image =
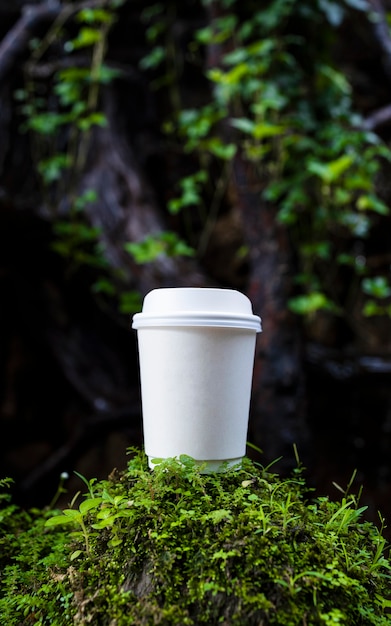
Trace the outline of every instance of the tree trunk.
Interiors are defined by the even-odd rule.
[[[252,405],[250,422],[249,441],[262,449],[268,463],[283,455],[282,465],[289,469],[294,458],[293,444],[296,444],[300,454],[306,456],[307,434],[305,424],[305,386],[300,328],[298,322],[289,311],[288,303],[294,272],[294,264],[287,231],[278,224],[275,207],[270,206],[261,198],[260,183],[251,167],[239,157],[235,159],[233,183],[242,218],[246,242],[250,251],[250,274],[247,293],[252,302],[255,312],[261,316],[263,331],[257,342],[253,382]]]

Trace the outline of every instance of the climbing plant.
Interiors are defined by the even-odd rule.
[[[96,274],[107,273],[109,268],[100,239],[101,229],[91,224],[86,215],[86,208],[98,200],[96,189],[80,189],[80,179],[86,164],[93,127],[106,127],[107,119],[101,108],[100,91],[118,75],[118,71],[108,66],[105,62],[108,35],[116,19],[116,11],[124,0],[112,0],[103,6],[74,9],[71,4],[66,7],[41,38],[35,38],[30,41],[30,56],[24,70],[24,86],[14,93],[22,118],[21,131],[29,134],[32,159],[41,191],[45,210],[52,218],[55,237],[52,247],[55,252],[67,260],[68,274],[85,267],[93,268]],[[107,281],[97,278],[93,288],[97,290],[103,289]],[[42,66],[48,68],[46,72],[41,70]]]
[[[311,315],[322,309],[342,316],[360,300],[364,315],[391,315],[389,276],[375,274],[366,264],[366,242],[379,225],[388,223],[390,208],[377,191],[377,176],[383,165],[390,160],[390,148],[375,134],[365,129],[362,118],[355,110],[352,87],[332,56],[338,28],[349,12],[361,12],[370,20],[369,5],[363,0],[348,0],[340,3],[324,0],[272,0],[267,6],[233,0],[204,1],[205,25],[195,29],[185,51],[177,44],[176,58],[172,51],[176,40],[163,3],[152,4],[143,14],[148,23],[147,36],[153,46],[142,65],[155,76],[154,88],[169,89],[173,105],[163,126],[168,138],[191,162],[191,170],[178,180],[176,192],[169,200],[167,208],[172,215],[190,209],[203,213],[205,227],[199,238],[198,250],[201,254],[211,225],[227,190],[236,158],[244,159],[255,171],[260,185],[259,202],[278,208],[277,221],[288,230],[297,258],[296,293],[288,305],[296,314]],[[196,108],[188,108],[178,95],[179,73],[185,62],[202,68],[209,85],[209,97]]]
[[[30,57],[25,65],[24,86],[16,90],[15,95],[22,118],[21,131],[28,133],[35,173],[40,186],[44,207],[52,222],[55,238],[51,248],[66,260],[67,276],[84,269],[89,272],[92,292],[101,298],[113,300],[120,312],[127,313],[140,309],[140,295],[127,287],[126,279],[118,269],[111,266],[107,258],[102,227],[93,224],[90,215],[94,205],[101,202],[96,188],[83,188],[81,183],[91,149],[94,128],[108,126],[108,120],[102,106],[102,90],[122,75],[121,70],[113,67],[106,60],[109,36],[118,16],[118,11],[125,0],[108,0],[91,6],[69,4],[59,13],[58,17],[40,39],[35,38],[30,41]],[[173,232],[164,232],[140,242],[124,242],[124,251],[132,256],[137,263],[146,263],[160,256],[192,255],[192,250]]]
[[[163,105],[162,131],[166,141],[167,154],[175,154],[183,170],[168,192],[166,208],[170,223],[184,222],[184,235],[174,229],[158,234],[151,233],[143,240],[126,242],[124,247],[136,263],[148,263],[162,256],[203,256],[221,207],[229,203],[230,187],[237,159],[244,159],[259,180],[259,202],[264,206],[277,207],[277,221],[288,231],[296,257],[296,292],[288,304],[295,313],[310,316],[322,309],[344,317],[354,306],[360,306],[364,315],[391,315],[391,287],[386,273],[372,271],[366,261],[367,243],[376,227],[389,222],[389,207],[377,190],[377,177],[385,161],[390,161],[390,149],[374,133],[366,130],[359,114],[355,110],[352,87],[333,57],[337,30],[349,12],[358,11],[370,18],[366,0],[345,0],[339,3],[328,0],[273,0],[261,7],[249,0],[197,0],[197,19],[188,26],[185,38],[178,35],[177,23],[183,23],[182,6],[174,0],[147,4],[139,14],[145,33],[145,50],[138,67]],[[108,36],[123,0],[110,1],[103,7],[64,11],[41,40],[31,40],[31,55],[26,67],[25,87],[15,92],[25,119],[23,128],[31,134],[34,159],[48,210],[55,216],[55,251],[67,259],[70,271],[84,266],[94,270],[93,290],[114,297],[117,284],[107,261],[99,227],[92,226],[86,217],[86,208],[99,200],[94,189],[79,190],[77,182],[85,163],[92,129],[108,123],[100,107],[100,90],[119,74],[105,62]],[[37,69],[48,50],[52,55],[60,43],[67,56],[65,65],[43,80]],[[189,70],[196,75],[203,89],[197,106],[193,106],[182,84]],[[140,305],[135,292],[123,292],[118,306],[125,313]],[[84,65],[77,62],[76,52],[83,51]],[[196,236],[192,229],[195,220],[198,225]],[[246,255],[246,245],[237,252]]]

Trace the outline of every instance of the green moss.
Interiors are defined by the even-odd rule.
[[[230,470],[221,474],[203,475],[189,457],[163,462],[151,473],[143,455],[138,452],[130,462],[127,471],[106,481],[88,483],[88,492],[79,505],[60,511],[22,512],[5,500],[0,514],[1,541],[0,623],[9,626],[24,624],[65,626],[90,624],[106,626],[151,625],[196,625],[201,624],[301,626],[318,624],[360,626],[390,624],[391,564],[382,531],[360,517],[362,512],[353,496],[345,495],[339,503],[323,498],[311,499],[300,470],[296,470],[290,479],[282,479],[246,459],[241,470]]]

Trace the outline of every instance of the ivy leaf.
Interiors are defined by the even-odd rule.
[[[95,112],[81,119],[77,122],[77,126],[82,130],[85,131],[89,130],[92,126],[98,126],[103,127],[107,126],[107,119],[104,113],[100,112]]]
[[[103,9],[97,8],[84,8],[79,11],[76,16],[76,19],[78,22],[82,22],[90,24],[97,23],[109,23],[113,20],[113,16],[110,12]]]
[[[38,114],[30,118],[26,123],[29,128],[39,134],[46,135],[53,135],[57,131],[59,127],[65,124],[70,120],[67,114],[62,114],[51,112],[45,112],[47,113]]]
[[[380,305],[376,302],[374,300],[370,300],[365,303],[365,304],[362,309],[362,312],[365,317],[370,317],[382,315],[386,313],[386,308]]]
[[[81,28],[76,38],[70,41],[65,44],[65,50],[68,52],[74,51],[73,50],[91,46],[100,41],[102,37],[102,33],[98,29],[87,27],[83,27],[85,28]]]
[[[359,198],[357,202],[357,208],[360,210],[371,210],[381,215],[387,215],[391,212],[387,205],[374,195],[368,194],[369,195],[364,195]]]
[[[139,65],[141,69],[145,70],[154,69],[162,63],[165,58],[165,49],[161,46],[155,46],[150,53],[144,56],[140,61]]]
[[[370,278],[364,278],[362,282],[362,288],[365,293],[374,297],[381,299],[383,299],[391,296],[391,288],[385,276],[377,276]]]
[[[344,155],[328,163],[324,163],[313,160],[308,163],[308,171],[320,177],[322,181],[329,184],[334,182],[339,179],[352,164],[354,160],[353,156],[348,155]]]
[[[263,124],[256,124],[253,129],[253,134],[255,139],[262,139],[266,138],[280,135],[286,130],[284,126],[271,124],[261,123]]]
[[[38,170],[42,177],[45,182],[49,184],[59,179],[63,174],[63,170],[69,168],[71,164],[69,156],[65,154],[56,154],[51,157],[43,160],[38,163]]]
[[[101,278],[94,282],[92,286],[92,290],[96,293],[104,293],[108,295],[114,295],[115,293],[115,288],[112,282],[105,278]]]
[[[253,134],[254,130],[255,124],[251,119],[247,118],[235,118],[230,121],[231,125],[244,133],[249,134]]]
[[[207,142],[206,146],[212,154],[213,154],[217,157],[227,161],[232,159],[235,155],[237,150],[237,146],[231,143],[229,144],[224,144],[218,137],[213,137]]]
[[[133,291],[127,291],[120,294],[119,303],[119,312],[125,314],[129,314],[140,311],[142,307],[142,302],[141,297],[139,292]]]
[[[290,299],[288,305],[290,310],[295,313],[301,315],[307,315],[312,314],[319,310],[327,310],[336,312],[337,307],[323,292],[312,292],[311,293],[298,296]]]

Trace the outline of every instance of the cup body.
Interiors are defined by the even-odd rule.
[[[253,315],[246,296],[232,290],[178,288],[151,291],[153,302],[144,301],[143,312],[134,316],[133,326],[137,328],[139,353],[144,442],[145,450],[152,468],[154,459],[177,457],[183,454],[190,456],[203,465],[204,471],[217,471],[221,468],[239,463],[245,454],[256,335],[260,330],[260,319]]]

